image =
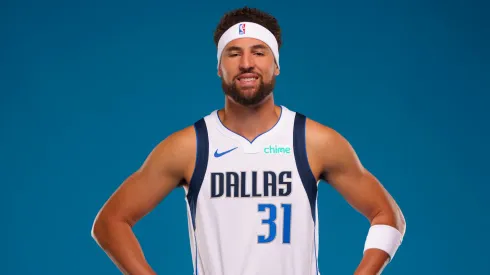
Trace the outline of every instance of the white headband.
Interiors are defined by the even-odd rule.
[[[222,52],[226,45],[233,40],[240,38],[254,38],[260,40],[269,46],[272,51],[274,55],[277,66],[279,67],[279,57],[278,44],[276,39],[274,35],[266,28],[258,24],[250,22],[240,22],[229,28],[221,37],[218,43],[218,51],[217,55],[218,63],[218,69]]]

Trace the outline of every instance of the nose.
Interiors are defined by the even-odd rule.
[[[255,64],[254,63],[253,54],[246,52],[244,53],[243,53],[240,59],[240,69],[245,70],[249,70],[254,67]]]

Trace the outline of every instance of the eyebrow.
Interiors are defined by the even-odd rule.
[[[251,47],[253,49],[267,49],[268,47],[262,44],[257,44]]]
[[[243,49],[237,46],[231,46],[225,50],[228,52],[235,51],[240,51]]]
[[[240,47],[236,46],[231,46],[226,50],[227,52],[234,51],[241,51],[244,50]],[[256,44],[251,47],[253,50],[260,49],[267,49],[267,46],[260,44]]]

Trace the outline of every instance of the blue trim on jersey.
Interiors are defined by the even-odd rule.
[[[313,221],[316,222],[316,208],[317,182],[310,168],[307,155],[306,146],[306,117],[300,113],[296,113],[294,122],[293,139],[293,144],[295,159],[298,171],[302,182],[308,197],[310,204]]]
[[[217,111],[216,115],[218,118],[218,120],[222,126],[232,133],[236,135],[241,137],[251,144],[258,138],[263,135],[269,132],[275,128],[281,120],[283,112],[283,108],[284,107],[280,106],[281,110],[279,118],[276,122],[270,129],[265,132],[262,133],[257,136],[251,141],[249,140],[245,137],[231,130],[222,123],[221,119],[218,114],[218,112]]]
[[[306,117],[300,113],[296,113],[295,117],[293,135],[293,147],[297,168],[302,182],[308,197],[310,204],[312,216],[314,223],[314,240],[313,238],[314,246],[315,260],[316,270],[316,274],[319,274],[316,235],[316,212],[317,186],[317,182],[312,172],[308,161],[306,145]]]
[[[187,195],[187,199],[189,204],[193,227],[195,231],[196,227],[195,221],[196,215],[197,200],[208,165],[209,147],[208,132],[204,118],[203,118],[193,124],[196,132],[196,158],[194,170],[192,177],[189,184],[189,190]]]

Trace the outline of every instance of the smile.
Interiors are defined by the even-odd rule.
[[[238,78],[238,82],[240,86],[245,87],[252,87],[256,86],[257,81],[258,77],[248,77],[246,78]]]
[[[259,78],[259,76],[257,74],[253,73],[245,73],[238,76],[237,80],[240,85],[243,86],[252,86],[256,84],[256,82]]]
[[[238,78],[239,81],[249,81],[256,80],[259,78],[257,77],[248,77],[246,78]]]

